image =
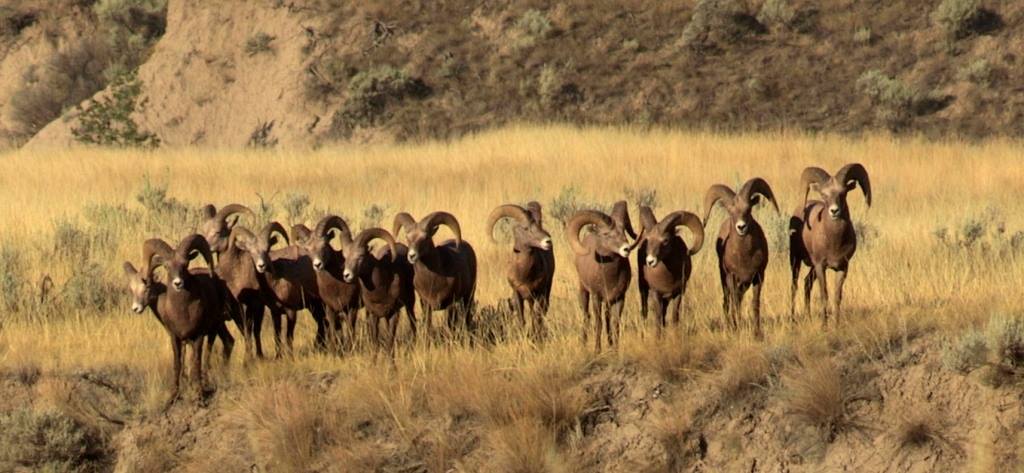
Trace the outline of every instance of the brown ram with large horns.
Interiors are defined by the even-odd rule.
[[[637,254],[638,273],[638,286],[640,295],[642,319],[646,320],[649,304],[654,303],[658,336],[660,336],[666,323],[666,315],[671,305],[672,323],[678,324],[684,295],[692,270],[691,257],[702,248],[704,237],[703,223],[695,214],[681,210],[670,213],[659,222],[650,207],[640,206],[640,218],[642,226],[641,239]],[[686,227],[692,234],[692,246],[688,246],[678,232],[680,227]]]
[[[240,204],[229,204],[218,210],[212,205],[203,206],[204,218],[200,225],[199,230],[206,240],[212,252],[217,258],[216,274],[226,284],[231,297],[227,302],[228,309],[243,335],[246,345],[247,357],[263,357],[261,334],[262,324],[266,305],[267,295],[261,285],[249,252],[235,246],[233,232],[237,226],[240,214],[245,214],[255,221],[255,215],[252,210]]]
[[[494,228],[498,221],[507,218],[514,221],[512,231],[514,242],[507,269],[507,279],[512,291],[512,298],[521,324],[525,327],[524,301],[529,303],[532,321],[532,332],[535,337],[543,336],[543,318],[548,309],[555,267],[551,236],[543,227],[541,205],[536,202],[529,202],[526,208],[512,204],[501,205],[494,209],[488,218],[486,226],[488,235],[495,241],[493,236]]]
[[[413,265],[407,260],[408,248],[394,240],[393,236],[382,228],[371,228],[362,231],[344,247],[345,262],[342,275],[345,282],[359,285],[362,302],[366,309],[368,325],[371,341],[375,346],[380,347],[379,325],[382,320],[388,324],[388,352],[393,355],[399,319],[397,315],[400,309],[404,307],[414,339],[416,330],[415,317],[415,303],[414,272]],[[368,245],[374,239],[383,240],[387,245],[371,251]]]
[[[761,178],[751,178],[741,187],[738,193],[724,185],[716,184],[708,189],[704,204],[705,209],[704,226],[708,224],[708,219],[716,203],[720,203],[730,216],[722,224],[716,242],[721,283],[723,291],[723,308],[727,321],[734,329],[738,327],[738,317],[741,310],[743,297],[748,288],[752,288],[752,310],[755,323],[755,335],[761,337],[760,300],[765,271],[769,257],[769,246],[764,231],[752,215],[752,210],[764,197],[778,210],[778,205],[769,184]]]
[[[582,336],[585,343],[588,335],[587,330],[591,317],[590,310],[591,298],[596,312],[594,317],[595,349],[600,352],[602,324],[607,332],[608,346],[617,344],[625,296],[631,277],[631,270],[628,256],[639,240],[631,244],[627,238],[637,238],[631,225],[625,200],[615,203],[611,216],[596,210],[584,210],[576,212],[569,220],[566,226],[567,239],[575,255],[574,263],[579,277],[578,297],[584,316]],[[580,230],[591,225],[595,230],[580,240]]]
[[[359,284],[345,281],[342,274],[345,266],[345,257],[342,250],[336,250],[329,244],[336,233],[343,248],[352,243],[351,231],[345,220],[335,215],[327,215],[320,220],[312,231],[299,224],[293,227],[293,237],[302,254],[310,258],[315,273],[318,293],[325,306],[329,335],[332,338],[343,333],[339,319],[344,319],[347,330],[347,336],[343,341],[345,347],[350,348],[355,344],[355,325],[360,304]]]
[[[291,244],[287,234],[279,222],[270,222],[263,228],[258,237],[244,228],[235,228],[233,232],[233,244],[244,251],[248,251],[258,274],[261,286],[268,295],[268,305],[273,321],[278,358],[285,352],[281,342],[281,317],[285,317],[287,324],[286,341],[287,351],[292,352],[295,325],[297,321],[297,311],[305,309],[310,311],[317,325],[316,343],[319,348],[326,345],[325,305],[320,297],[316,274],[310,257],[302,253],[298,247]],[[278,242],[282,242],[287,246],[279,249],[272,249]]]
[[[833,312],[838,319],[844,284],[850,263],[857,247],[857,237],[847,202],[847,194],[859,185],[864,194],[867,205],[871,206],[872,196],[868,173],[860,163],[846,164],[833,177],[819,167],[808,167],[802,172],[800,188],[803,192],[803,204],[797,208],[790,222],[790,262],[792,274],[790,314],[795,317],[795,302],[800,269],[803,264],[811,267],[804,281],[805,306],[810,314],[810,299],[812,288],[816,280],[820,283],[823,323],[827,321],[829,310],[829,298],[826,280],[826,270],[830,269],[837,272]],[[822,200],[807,201],[807,195],[813,187],[821,196]]]
[[[448,212],[432,212],[418,222],[408,213],[403,212],[395,215],[393,232],[396,236],[404,227],[408,244],[407,260],[414,266],[414,285],[426,320],[428,337],[432,336],[431,315],[433,311],[446,310],[448,329],[454,328],[460,316],[467,329],[472,328],[472,318],[477,272],[477,259],[473,247],[461,238],[461,228],[456,218]],[[432,238],[441,225],[447,226],[454,234],[454,239],[435,244]]]
[[[212,254],[206,240],[196,233],[183,239],[175,249],[159,238],[147,240],[143,246],[143,268],[141,273],[126,261],[124,268],[133,297],[132,310],[136,313],[142,313],[148,306],[170,335],[173,353],[173,387],[169,403],[178,399],[185,345],[190,345],[192,351],[190,378],[194,389],[201,393],[203,386],[203,346],[204,338],[220,337],[224,343],[225,359],[229,358],[234,341],[225,325],[224,298],[228,296],[226,288],[212,270],[214,266]],[[158,265],[165,268],[169,286],[154,281],[154,272]],[[189,269],[189,263],[197,256],[203,256],[209,268]]]

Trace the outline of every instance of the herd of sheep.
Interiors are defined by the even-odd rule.
[[[247,357],[263,357],[261,330],[266,309],[272,317],[277,355],[291,351],[297,311],[309,310],[317,323],[316,345],[352,348],[358,311],[364,309],[371,342],[392,352],[401,308],[416,337],[416,299],[425,318],[428,339],[432,339],[431,313],[443,310],[450,330],[471,330],[478,262],[472,244],[462,239],[459,221],[450,212],[433,212],[419,220],[404,212],[396,214],[392,231],[371,227],[354,235],[343,218],[327,215],[312,229],[300,224],[288,231],[275,221],[254,232],[238,224],[242,216],[256,217],[246,206],[231,204],[219,209],[207,204],[199,233],[184,237],[175,248],[158,238],[144,241],[142,268],[123,263],[132,296],[132,311],[142,314],[148,307],[171,335],[174,358],[173,399],[177,398],[185,344],[192,348],[190,379],[197,390],[202,383],[204,341],[208,350],[219,337],[227,359],[234,342],[225,322],[233,320],[246,340]],[[617,345],[625,297],[632,275],[629,254],[636,248],[642,318],[652,305],[659,334],[665,325],[668,311],[676,323],[692,267],[691,257],[703,247],[704,229],[716,204],[728,212],[715,241],[727,326],[736,329],[744,293],[752,288],[752,311],[756,336],[761,336],[760,296],[770,249],[764,232],[751,211],[763,199],[779,210],[773,192],[765,179],[752,178],[736,191],[717,183],[706,191],[703,220],[689,211],[673,211],[659,220],[648,206],[640,206],[640,234],[634,232],[625,201],[616,202],[610,214],[594,210],[578,210],[564,226],[579,280],[578,296],[584,319],[582,334],[586,342],[592,317],[596,351],[601,351],[603,330],[609,346]],[[810,266],[804,285],[805,306],[809,307],[812,286],[819,281],[823,320],[839,310],[845,278],[857,241],[846,198],[858,185],[871,205],[871,189],[867,172],[861,164],[847,164],[833,176],[818,167],[808,167],[801,175],[802,202],[790,219],[791,314],[795,312],[795,300],[801,266]],[[524,207],[507,203],[492,210],[485,225],[490,236],[499,220],[510,219],[514,243],[506,269],[514,310],[523,324],[528,303],[532,336],[542,336],[555,269],[552,238],[543,225],[541,205],[532,201]],[[830,307],[825,270],[836,271],[834,307]],[[455,238],[437,243],[433,237],[440,226],[449,227]],[[189,268],[190,260],[202,255],[207,267]],[[166,285],[153,277],[158,267],[164,267]],[[683,226],[692,234],[689,243],[678,234]],[[812,188],[820,194],[821,200],[806,200]],[[330,244],[336,237],[342,243],[339,250]],[[396,240],[404,229],[405,244]],[[379,334],[382,321],[388,336]],[[282,319],[287,323],[282,343]],[[581,238],[585,226],[592,230]],[[385,244],[371,246],[376,239]]]

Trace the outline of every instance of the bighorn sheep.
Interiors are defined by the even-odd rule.
[[[195,389],[202,392],[203,339],[218,336],[223,340],[225,359],[229,359],[234,340],[225,326],[223,299],[227,295],[226,288],[215,275],[212,255],[205,239],[196,233],[183,239],[175,249],[159,238],[147,240],[143,246],[143,269],[140,274],[128,261],[123,265],[133,297],[132,310],[140,315],[148,306],[170,335],[173,352],[173,389],[170,403],[178,398],[183,359],[183,344],[191,345],[192,352],[190,378]],[[153,275],[158,264],[166,269],[169,286],[154,281]],[[189,263],[197,255],[202,255],[210,269],[189,269]]]
[[[283,227],[277,222],[270,222],[265,226],[257,237],[244,228],[235,228],[233,232],[233,244],[244,251],[248,251],[258,274],[261,285],[270,297],[268,304],[274,324],[277,356],[281,357],[282,351],[280,336],[282,314],[287,318],[287,351],[292,351],[297,310],[307,309],[311,312],[317,325],[316,344],[322,347],[325,343],[326,332],[324,304],[320,297],[316,274],[310,257],[303,254],[297,246],[291,245]],[[271,250],[280,240],[288,246],[275,250]]]
[[[792,273],[791,297],[790,306],[791,316],[795,316],[795,301],[801,264],[811,267],[804,282],[805,306],[810,314],[810,297],[815,280],[820,281],[823,323],[827,321],[829,310],[826,270],[831,269],[837,272],[834,313],[838,320],[844,284],[849,265],[857,246],[857,237],[847,202],[847,193],[859,185],[864,194],[867,205],[871,205],[872,195],[868,173],[861,164],[846,164],[833,177],[819,167],[808,167],[802,172],[800,188],[804,194],[804,202],[795,212],[790,221],[790,262]],[[807,201],[807,194],[813,188],[822,196],[822,200]]]
[[[246,214],[255,221],[255,214],[248,208],[239,204],[229,204],[218,210],[212,205],[206,205],[203,209],[204,219],[200,226],[200,231],[208,243],[213,254],[217,256],[216,274],[226,284],[231,297],[227,302],[228,308],[242,333],[246,343],[247,356],[263,357],[261,333],[267,296],[262,288],[251,256],[248,252],[234,244],[235,238],[233,232],[238,222],[237,214]]]
[[[345,281],[342,275],[346,259],[341,251],[333,249],[330,242],[336,232],[344,249],[352,240],[350,228],[342,218],[334,215],[329,215],[322,218],[312,231],[302,225],[293,226],[293,239],[303,255],[310,259],[314,270],[319,296],[324,305],[331,338],[342,333],[339,321],[339,316],[343,317],[348,328],[348,339],[343,343],[350,348],[355,344],[355,324],[360,306],[359,283]]]
[[[413,283],[426,319],[428,337],[432,337],[431,313],[437,310],[446,310],[448,328],[453,329],[457,320],[461,314],[467,330],[472,327],[472,314],[477,273],[477,261],[475,252],[470,243],[462,240],[459,222],[452,214],[445,212],[432,212],[418,222],[408,213],[402,212],[394,217],[393,235],[397,235],[404,227],[408,244],[407,260],[414,266]],[[454,233],[455,239],[435,244],[432,238],[440,225],[445,225]]]
[[[524,300],[529,303],[532,321],[532,333],[536,336],[543,335],[543,318],[548,308],[555,267],[551,235],[543,228],[541,205],[536,202],[530,202],[525,209],[517,205],[507,204],[499,206],[492,211],[487,220],[487,232],[495,242],[493,235],[494,227],[499,220],[506,218],[515,220],[512,230],[514,239],[513,250],[508,262],[507,279],[512,289],[514,305],[521,324],[525,327]]]
[[[708,219],[716,203],[720,202],[729,215],[722,223],[716,242],[716,251],[718,255],[720,276],[723,292],[723,308],[727,321],[734,329],[738,327],[737,317],[741,311],[743,295],[752,286],[752,310],[755,323],[755,335],[761,337],[760,297],[769,255],[768,241],[761,227],[753,217],[752,210],[762,197],[770,201],[778,213],[778,205],[769,184],[761,178],[751,178],[735,194],[729,187],[719,184],[713,185],[708,189],[704,203],[705,210],[704,225],[708,224]]]
[[[595,348],[598,353],[601,349],[602,318],[607,333],[608,345],[613,347],[617,342],[625,295],[631,278],[631,271],[628,256],[639,240],[631,244],[627,238],[637,238],[631,225],[625,201],[619,201],[614,206],[611,216],[595,210],[584,210],[576,212],[567,223],[566,230],[567,239],[575,255],[575,265],[579,278],[579,300],[585,319],[582,334],[585,343],[587,338],[587,326],[590,321],[590,301],[593,297],[596,311],[594,319]],[[581,241],[579,237],[580,231],[587,225],[593,226],[596,231],[588,235]]]
[[[642,227],[640,243],[637,251],[638,281],[642,319],[646,320],[649,303],[654,303],[658,336],[660,336],[666,323],[666,314],[671,304],[672,323],[679,324],[680,309],[692,269],[691,257],[702,248],[704,237],[703,225],[700,219],[692,213],[680,210],[669,214],[659,222],[650,207],[640,206],[640,218]],[[678,228],[685,226],[693,235],[692,246],[688,247],[686,243],[678,233]]]
[[[345,257],[342,277],[346,283],[359,285],[362,302],[366,309],[371,342],[379,347],[381,343],[379,333],[380,320],[386,320],[389,334],[388,344],[388,352],[393,354],[395,340],[399,318],[398,311],[404,307],[415,339],[415,295],[413,266],[408,260],[408,248],[404,245],[396,243],[392,235],[382,228],[371,228],[362,231],[353,239],[346,243],[343,250]],[[371,252],[367,245],[374,239],[382,239],[388,245]]]

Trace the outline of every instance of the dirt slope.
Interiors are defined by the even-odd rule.
[[[897,2],[712,0],[669,3],[636,1],[624,5],[581,2],[549,6],[527,2],[501,2],[478,7],[474,2],[347,2],[332,0],[263,1],[222,3],[193,0],[170,0],[167,33],[139,73],[148,107],[136,120],[169,145],[243,146],[256,134],[256,144],[313,145],[334,140],[395,140],[450,137],[515,121],[655,124],[735,130],[791,129],[857,132],[879,128],[938,136],[1022,135],[1024,122],[1024,5],[1012,2],[986,2],[962,34],[952,36],[935,17],[938,1],[906,0]],[[67,145],[73,121],[57,120],[33,140],[33,145]],[[782,14],[769,8],[782,4]]]

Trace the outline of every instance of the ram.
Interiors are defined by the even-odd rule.
[[[294,330],[297,320],[297,312],[304,309],[311,311],[317,327],[316,346],[323,348],[326,344],[326,326],[324,304],[320,297],[316,274],[310,257],[303,254],[296,245],[292,245],[283,227],[277,222],[269,222],[261,231],[258,237],[243,228],[235,228],[233,244],[243,250],[249,252],[261,284],[267,294],[268,304],[274,325],[277,356],[280,357],[285,351],[281,342],[281,320],[283,315],[287,321],[286,343],[289,354],[293,351]],[[287,246],[279,249],[272,248],[281,241]]]
[[[237,226],[240,214],[246,215],[255,221],[255,214],[248,208],[240,204],[229,204],[218,210],[212,205],[203,206],[204,218],[199,227],[212,252],[217,258],[216,272],[219,278],[224,281],[231,296],[228,301],[228,308],[240,329],[246,344],[247,359],[255,356],[259,358],[263,357],[261,334],[267,295],[262,287],[252,259],[249,253],[234,244],[235,240],[234,230],[243,228]]]
[[[670,213],[659,222],[650,207],[640,206],[641,236],[637,252],[638,280],[642,319],[646,321],[649,305],[653,302],[656,318],[657,332],[660,337],[666,322],[666,314],[670,310],[672,314],[672,323],[678,324],[684,295],[693,268],[692,257],[703,247],[704,235],[703,224],[695,214],[681,210]],[[692,234],[692,245],[688,246],[679,233],[681,227],[687,228]]]
[[[496,244],[493,234],[496,223],[505,218],[513,220],[512,233],[514,241],[506,272],[506,278],[512,290],[512,298],[520,323],[525,327],[524,302],[529,303],[532,322],[531,332],[536,338],[543,335],[543,319],[548,309],[555,268],[555,262],[550,234],[543,228],[541,205],[536,202],[529,202],[526,208],[512,204],[501,205],[494,209],[489,216],[486,225],[487,233]]]
[[[225,360],[229,359],[234,340],[226,328],[223,301],[227,297],[226,288],[215,275],[212,254],[204,238],[196,233],[184,238],[175,249],[159,238],[147,240],[143,246],[143,269],[140,273],[128,261],[123,266],[129,281],[129,287],[133,297],[132,310],[140,315],[148,306],[170,335],[173,354],[173,389],[168,405],[178,399],[184,359],[184,346],[190,346],[192,351],[190,377],[193,388],[201,395],[203,387],[203,338],[211,340],[215,335],[223,339]],[[165,268],[170,287],[154,280],[154,271],[159,265]],[[203,268],[189,269],[189,264],[199,254],[205,259],[209,269]]]
[[[466,328],[471,329],[477,270],[477,261],[475,251],[470,243],[462,239],[459,222],[451,213],[438,211],[431,213],[418,222],[410,214],[403,212],[395,215],[392,234],[397,235],[405,228],[408,245],[407,259],[414,268],[413,283],[426,320],[428,337],[432,338],[431,314],[435,311],[442,310],[446,311],[448,328],[454,329],[457,321],[461,318]],[[454,238],[435,245],[433,238],[440,225],[447,226],[454,234]]]
[[[380,228],[370,228],[362,231],[344,246],[345,260],[342,276],[345,282],[359,285],[361,299],[367,314],[367,320],[371,341],[378,347],[382,344],[379,335],[380,322],[385,321],[388,328],[388,352],[393,355],[399,319],[397,315],[400,309],[404,308],[415,340],[416,331],[414,273],[413,265],[408,261],[408,247],[396,242],[391,234]],[[387,245],[371,251],[368,244],[375,239],[383,240]]]
[[[707,191],[704,203],[705,210],[704,225],[706,226],[712,210],[718,202],[728,212],[728,217],[722,223],[716,242],[716,250],[719,260],[719,271],[723,294],[723,309],[727,323],[734,329],[738,328],[738,316],[741,311],[743,297],[748,289],[752,287],[752,311],[755,324],[755,336],[762,336],[760,309],[762,285],[769,258],[768,241],[762,228],[752,215],[753,208],[764,198],[771,202],[778,213],[778,206],[773,193],[767,182],[761,178],[751,178],[737,192],[722,184],[712,185]]]
[[[795,303],[799,274],[803,264],[811,268],[805,279],[804,286],[805,307],[809,315],[811,291],[816,280],[820,283],[823,323],[827,323],[829,311],[829,297],[825,271],[829,269],[837,272],[833,312],[838,320],[845,281],[850,262],[857,249],[857,237],[847,201],[847,194],[859,185],[864,194],[867,205],[871,206],[872,194],[868,173],[860,163],[846,164],[833,177],[819,167],[808,167],[802,172],[800,188],[803,193],[803,204],[797,208],[790,222],[790,262],[792,273],[790,305],[791,316],[795,317]],[[822,200],[807,201],[807,195],[813,188],[821,195]]]
[[[576,212],[569,220],[566,226],[567,239],[575,255],[575,265],[579,278],[578,298],[584,315],[582,335],[585,344],[588,336],[587,327],[591,319],[590,306],[592,300],[596,313],[594,317],[595,351],[601,351],[602,322],[607,333],[608,345],[613,348],[618,340],[625,295],[631,278],[631,270],[628,256],[639,240],[630,243],[628,238],[637,238],[629,219],[625,201],[615,203],[611,216],[597,210],[584,210]],[[595,230],[581,240],[580,233],[588,225]]]
[[[342,274],[345,264],[345,257],[341,250],[335,250],[330,243],[336,234],[343,248],[352,242],[351,230],[343,218],[335,215],[329,215],[322,218],[312,231],[301,225],[293,226],[292,237],[303,256],[310,259],[314,272],[319,296],[325,308],[329,336],[332,341],[343,332],[338,319],[344,319],[347,330],[347,337],[342,340],[344,348],[353,348],[355,339],[355,325],[360,307],[360,284],[345,281]]]

